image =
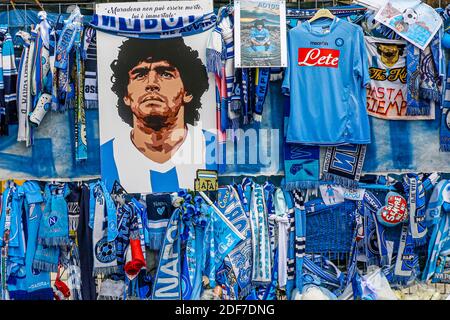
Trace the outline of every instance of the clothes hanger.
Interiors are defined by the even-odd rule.
[[[323,9],[320,9],[315,13],[313,17],[308,20],[309,23],[311,23],[319,19],[324,18],[328,18],[334,20],[335,18],[335,17],[331,12],[330,10],[321,8]]]

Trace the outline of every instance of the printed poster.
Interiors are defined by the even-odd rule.
[[[369,62],[370,87],[367,90],[367,111],[369,115],[386,120],[431,120],[435,118],[435,105],[431,102],[430,115],[410,116],[406,116],[407,102],[407,81],[406,58],[406,41],[402,40],[391,40],[366,36],[365,39]]]
[[[394,1],[388,1],[378,12],[375,17],[376,20],[393,30],[399,35],[422,50],[426,48],[434,36],[438,31],[442,23],[442,20],[438,13],[431,7],[419,0],[398,0]]]
[[[127,18],[115,26],[179,26],[191,30],[188,34],[181,32],[181,36],[172,37],[170,31],[161,38],[160,30],[145,29],[146,35],[151,35],[151,39],[139,38],[139,31],[131,38],[112,32],[97,32],[98,64],[99,86],[99,113],[101,161],[101,174],[109,189],[117,179],[127,192],[136,193],[163,192],[177,191],[180,187],[193,189],[197,169],[217,170],[215,163],[215,85],[213,75],[206,72],[206,46],[214,25],[214,20],[198,25],[188,24],[192,17],[200,17],[213,11],[212,2],[175,1],[116,4],[97,4],[97,13],[120,16],[122,12]],[[155,24],[149,24],[141,19],[153,22],[157,19],[168,19]]]
[[[287,67],[286,23],[286,10],[285,1],[263,0],[264,1],[244,0],[238,0],[234,2],[235,7],[235,26],[234,30],[235,44],[235,67]]]

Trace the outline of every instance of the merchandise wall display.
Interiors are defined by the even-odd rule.
[[[36,13],[32,30],[0,25],[0,300],[363,300],[445,299],[435,285],[450,285],[450,111],[450,40],[450,8],[432,8],[421,2],[407,4],[407,0],[357,1],[363,5],[287,11],[282,1],[244,1],[214,9],[212,0],[96,4],[96,13],[86,18],[75,5],[69,14],[55,16],[42,10]],[[281,15],[263,15],[264,10],[282,10]],[[408,298],[403,293],[413,286],[419,288]],[[382,15],[392,20],[379,22]]]

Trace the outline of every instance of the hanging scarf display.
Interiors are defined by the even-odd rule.
[[[310,146],[306,145],[285,143],[284,148],[285,179],[285,186],[286,190],[293,190],[298,188],[305,189],[318,187],[319,183],[320,155],[320,148],[317,146]]]
[[[181,211],[178,207],[174,211],[168,225],[164,241],[160,253],[159,262],[154,281],[152,299],[157,300],[177,300],[181,299],[180,272],[180,258],[181,250],[180,246],[181,242],[180,240],[181,222]]]
[[[450,63],[449,61],[447,71],[447,77],[443,87],[443,100],[441,112],[440,135],[440,151],[446,152],[450,152],[450,93]]]
[[[271,270],[270,249],[266,205],[264,199],[264,189],[259,185],[254,183],[252,190],[250,205],[250,216],[251,234],[253,250],[252,283],[255,285],[266,285],[270,283],[271,279]]]
[[[352,188],[356,188],[361,175],[366,151],[366,145],[349,144],[335,147],[328,147],[326,153],[323,168],[323,179],[327,181],[331,181],[337,184]]]
[[[159,250],[161,247],[165,236],[165,232],[170,218],[172,216],[173,210],[172,204],[171,195],[167,193],[161,194],[152,194],[146,195],[147,215],[147,219],[146,232],[148,232],[148,241],[147,245],[150,249],[155,250]]]

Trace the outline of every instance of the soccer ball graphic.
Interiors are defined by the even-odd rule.
[[[106,236],[99,241],[96,245],[95,253],[97,258],[99,261],[104,263],[113,261],[116,257],[116,251],[114,242],[108,242],[106,238]]]
[[[404,11],[403,16],[404,22],[410,25],[415,23],[417,21],[418,17],[417,13],[413,9],[409,8]]]

